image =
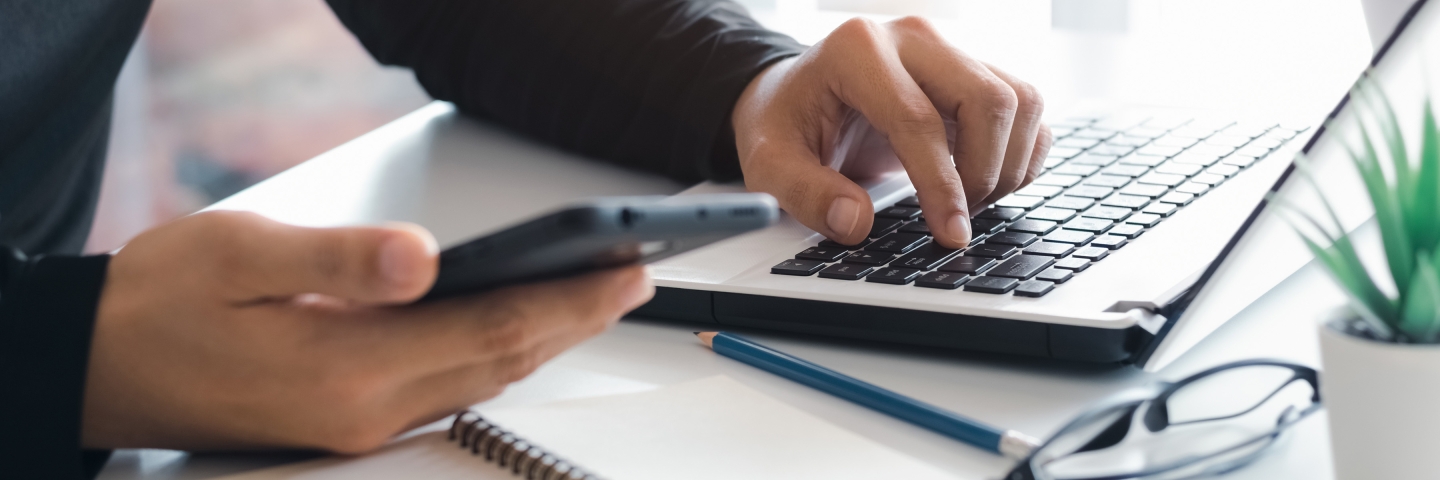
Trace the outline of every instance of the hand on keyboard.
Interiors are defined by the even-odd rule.
[[[872,203],[865,190],[851,180],[903,167],[918,191],[928,231],[939,245],[960,249],[981,232],[972,229],[969,216],[1031,182],[1040,171],[1050,144],[1050,132],[1040,122],[1044,102],[1033,87],[948,45],[928,22],[909,17],[882,24],[860,19],[849,21],[797,58],[779,62],[756,77],[737,101],[732,119],[741,165],[748,189],[773,194],[784,209],[807,226],[833,240],[849,245],[865,240],[870,233],[888,231],[910,218],[873,221]],[[860,152],[833,159],[836,150]]]

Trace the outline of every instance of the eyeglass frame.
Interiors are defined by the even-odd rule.
[[[1279,360],[1254,359],[1232,362],[1207,369],[1175,382],[1157,382],[1151,385],[1126,391],[1088,410],[1075,418],[1034,449],[1009,472],[1002,480],[1037,480],[1034,462],[1036,456],[1057,439],[1082,426],[1087,426],[1098,417],[1118,410],[1127,411],[1109,426],[1099,431],[1094,437],[1066,456],[1076,453],[1103,437],[1113,428],[1128,418],[1133,419],[1139,406],[1150,403],[1141,421],[1150,432],[1157,433],[1171,426],[1224,420],[1241,416],[1255,410],[1296,380],[1305,380],[1312,387],[1311,405],[1290,420],[1281,422],[1272,430],[1249,440],[1209,454],[1192,458],[1151,471],[1144,471],[1118,476],[1092,477],[1066,480],[1122,480],[1150,476],[1174,470],[1198,463],[1269,438],[1276,438],[1286,429],[1322,408],[1320,394],[1318,372],[1312,368]],[[1294,372],[1293,376],[1259,402],[1245,410],[1228,416],[1180,422],[1170,422],[1166,401],[1181,388],[1217,373],[1238,368],[1267,365],[1286,368]],[[1234,462],[1223,471],[1229,471],[1248,464],[1266,450],[1262,449]],[[1128,427],[1111,445],[1119,444],[1129,433]]]

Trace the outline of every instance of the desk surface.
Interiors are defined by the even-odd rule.
[[[395,220],[416,222],[432,230],[444,245],[586,196],[673,193],[685,187],[658,177],[617,169],[522,140],[498,128],[458,117],[448,104],[435,103],[211,207],[255,211],[285,222],[314,226],[353,225]],[[1046,360],[834,341],[761,333],[753,336],[786,351],[893,390],[1002,426],[1042,437],[1091,404],[1123,388],[1163,378],[1174,378],[1232,360],[1267,356],[1316,366],[1318,351],[1313,324],[1331,303],[1314,299],[1341,298],[1316,269],[1308,266],[1259,300],[1183,358],[1155,375],[1133,369],[1064,364]],[[546,371],[559,368],[595,372],[662,385],[723,373],[829,421],[966,478],[995,478],[1006,471],[1008,462],[949,439],[718,356],[698,346],[689,326],[631,320],[557,358],[537,373],[534,381],[507,393],[501,400],[522,403],[546,401]],[[1233,94],[1225,104],[1245,104],[1307,114],[1330,108],[1327,91],[1343,90],[1363,62],[1367,47],[1348,44],[1365,33],[1342,21],[1308,18],[1298,24],[1305,41],[1331,41],[1328,61],[1305,72],[1312,102],[1295,102],[1296,92],[1284,88],[1297,74]],[[310,458],[313,454],[193,454],[156,450],[122,450],[99,476],[103,479],[206,478]],[[1325,415],[1306,420],[1261,462],[1227,477],[1236,479],[1331,478]],[[1063,81],[1127,83],[1102,79],[1063,79],[1036,65],[1049,57],[1037,56],[1013,69],[1042,85]],[[847,16],[836,14],[787,28],[803,40],[813,40]],[[973,53],[1019,59],[1034,43],[971,49]],[[1074,53],[1112,41],[1099,37],[1073,41],[1064,51]],[[1312,49],[1277,64],[1316,62]],[[1338,5],[1337,15],[1360,12],[1357,6],[1338,0],[1323,0]],[[1229,65],[1237,69],[1274,51],[1233,59]],[[986,31],[955,33],[961,46]],[[1224,8],[1247,9],[1251,2],[1211,2]],[[1121,48],[1111,62],[1144,53]],[[771,22],[786,22],[784,9],[769,16]],[[1320,11],[1306,0],[1305,16]],[[1077,61],[1065,68],[1090,71]]]

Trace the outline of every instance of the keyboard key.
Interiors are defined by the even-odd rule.
[[[1074,211],[1070,210],[1046,207],[1042,207],[1034,210],[1025,216],[1026,219],[1058,222],[1063,222],[1072,218],[1076,215]]]
[[[1178,185],[1186,181],[1186,177],[1181,175],[1165,174],[1152,172],[1138,178],[1137,182],[1144,184],[1161,185],[1171,187]]]
[[[1046,234],[1055,229],[1057,224],[1053,222],[1037,220],[1023,219],[1009,225],[1008,230],[1013,232],[1030,233],[1040,235]]]
[[[1109,235],[1121,236],[1130,239],[1134,239],[1141,235],[1145,231],[1143,226],[1132,224],[1119,224],[1121,225],[1116,225],[1106,232]]]
[[[1076,175],[1064,175],[1060,174],[1046,173],[1035,179],[1032,185],[1043,185],[1065,187],[1070,187],[1080,182],[1084,178]]]
[[[827,247],[842,248],[848,250],[859,250],[870,243],[870,239],[863,240],[857,244],[853,245],[843,245],[832,240],[827,239],[820,242],[819,245],[823,247]]]
[[[1021,254],[1003,262],[987,272],[987,276],[1023,279],[1028,279],[1054,264],[1055,259],[1047,256]]]
[[[1196,155],[1202,155],[1219,157],[1223,157],[1232,153],[1236,150],[1234,147],[1220,145],[1202,144],[1189,149],[1186,153],[1190,153]]]
[[[1133,211],[1129,208],[1102,206],[1098,206],[1085,211],[1081,216],[1092,218],[1104,219],[1114,221],[1121,220],[1129,216]]]
[[[1153,167],[1165,162],[1168,157],[1164,156],[1139,154],[1139,153],[1124,157],[1119,162],[1124,165],[1132,165],[1149,167]]]
[[[1106,141],[1106,143],[1092,148],[1089,153],[1114,156],[1123,156],[1133,152],[1138,145],[1130,145],[1116,144]]]
[[[1195,199],[1195,195],[1191,194],[1176,192],[1172,192],[1160,197],[1159,202],[1167,203],[1182,206],[1187,205]]]
[[[1005,223],[999,220],[976,218],[971,220],[972,235],[978,235],[994,233],[1002,228]]]
[[[1047,156],[1042,165],[1042,169],[1051,169],[1059,166],[1065,163],[1065,159],[1058,157],[1051,156]]]
[[[1111,188],[1094,186],[1081,186],[1072,188],[1067,191],[1067,195],[1096,199],[1104,198],[1110,195],[1115,189]]]
[[[1056,267],[1052,267],[1043,271],[1036,275],[1035,280],[1047,281],[1057,284],[1064,283],[1074,276],[1075,271]]]
[[[1145,126],[1127,129],[1124,133],[1127,136],[1142,137],[1140,138],[1153,139],[1162,136],[1167,132],[1168,128],[1157,128]]]
[[[1185,150],[1181,147],[1156,145],[1152,143],[1135,151],[1137,155],[1143,155],[1167,157],[1173,157]]]
[[[1175,190],[1176,192],[1185,193],[1196,195],[1200,195],[1209,190],[1210,186],[1206,184],[1194,182],[1188,182],[1179,186]]]
[[[1078,245],[1086,243],[1093,239],[1094,235],[1088,232],[1076,230],[1068,230],[1062,229],[1053,232],[1043,237],[1043,240],[1047,242],[1064,243]]]
[[[1097,145],[1101,142],[1101,140],[1095,139],[1088,139],[1072,137],[1068,137],[1054,142],[1053,146],[1057,147],[1068,148],[1087,149]]]
[[[1117,134],[1118,132],[1114,130],[1090,128],[1076,130],[1072,135],[1075,137],[1080,138],[1105,140]]]
[[[1110,196],[1101,202],[1101,205],[1129,209],[1135,209],[1142,208],[1152,200],[1148,197],[1125,194],[1123,189],[1122,193]]]
[[[1078,156],[1084,149],[1060,147],[1052,147],[1048,153],[1048,157],[1055,157],[1067,159]]]
[[[1233,154],[1224,158],[1221,163],[1225,165],[1230,165],[1241,168],[1245,168],[1251,166],[1257,159],[1257,157],[1236,153],[1238,154]]]
[[[1172,159],[1172,162],[1186,164],[1192,164],[1204,166],[1209,166],[1214,164],[1220,160],[1221,156],[1213,154],[1208,154],[1200,152],[1187,152]]]
[[[945,289],[955,289],[959,287],[969,280],[969,276],[964,274],[938,271],[928,273],[918,278],[914,282],[915,286],[921,287]]]
[[[922,245],[928,239],[925,235],[909,233],[892,233],[875,241],[865,248],[865,250],[872,251],[903,254],[908,252]]]
[[[895,206],[883,209],[875,213],[876,217],[895,218],[905,220],[913,220],[921,215],[920,208]]]
[[[1202,173],[1191,178],[1191,182],[1204,184],[1212,186],[1216,185],[1225,181],[1226,177],[1220,175],[1208,173]]]
[[[964,287],[965,291],[982,293],[1001,294],[1008,293],[1016,287],[1020,282],[1011,278],[1005,278],[985,276],[971,279]]]
[[[1048,293],[1055,288],[1055,284],[1051,282],[1038,280],[1032,280],[1021,283],[1014,290],[1014,295],[1024,297],[1040,297]]]
[[[935,243],[931,242],[914,250],[900,258],[891,264],[892,267],[900,267],[924,270],[930,270],[943,263],[958,254],[961,250],[944,248]]]
[[[965,252],[965,256],[1001,259],[1008,258],[1019,251],[1017,248],[1007,245],[983,243],[983,244],[971,246]]]
[[[814,260],[792,259],[788,259],[772,267],[771,273],[776,274],[802,276],[808,276],[813,274],[825,266],[824,262]]]
[[[1102,187],[1117,188],[1122,187],[1131,182],[1131,177],[1110,175],[1106,174],[1101,174],[1084,180],[1084,185],[1090,185]]]
[[[1208,137],[1214,133],[1216,129],[1206,126],[1202,126],[1197,123],[1193,123],[1171,131],[1171,135],[1199,139]]]
[[[901,285],[907,284],[913,280],[921,274],[920,270],[905,268],[899,268],[887,267],[879,270],[866,277],[867,282]]]
[[[976,218],[992,219],[1004,221],[1012,221],[1018,219],[1024,215],[1026,210],[1021,208],[997,207],[992,207],[981,212]]]
[[[984,257],[962,256],[954,259],[938,268],[937,271],[959,273],[973,275],[979,274],[997,263],[995,259]]]
[[[1070,160],[1070,163],[1074,164],[1100,166],[1101,167],[1110,165],[1117,161],[1120,157],[1113,155],[1104,155],[1092,153],[1085,153]]]
[[[871,238],[878,238],[898,228],[902,225],[903,221],[897,219],[876,217],[872,225],[871,231],[868,236]]]
[[[1134,177],[1139,176],[1147,172],[1149,168],[1142,165],[1122,165],[1116,165],[1106,168],[1103,173],[1111,175]]]
[[[1249,142],[1253,137],[1242,135],[1235,135],[1228,132],[1217,134],[1210,137],[1205,140],[1205,144],[1210,145],[1216,145],[1234,148],[1242,146]]]
[[[1050,198],[1060,194],[1065,189],[1061,187],[1045,185],[1038,185],[1032,184],[1013,193],[1018,195],[1039,197],[1044,198]]]
[[[1092,205],[1094,201],[1088,198],[1068,196],[1062,196],[1051,200],[1045,204],[1045,206],[1055,208],[1061,208],[1071,210],[1082,210]]]
[[[1200,165],[1172,162],[1168,162],[1159,166],[1154,169],[1154,173],[1179,175],[1184,176],[1191,176],[1197,174],[1204,168]]]
[[[1098,237],[1091,242],[1088,246],[1106,248],[1112,250],[1118,249],[1123,246],[1129,241],[1125,237],[1107,234]]]
[[[896,257],[894,255],[885,253],[875,252],[860,251],[851,254],[842,260],[843,263],[877,266],[886,264]]]
[[[1107,220],[1092,218],[1080,218],[1071,221],[1065,224],[1064,228],[1070,230],[1076,230],[1094,233],[1100,233],[1106,231],[1113,222]]]
[[[1168,187],[1161,185],[1133,184],[1121,189],[1120,193],[1127,195],[1131,195],[1152,198],[1162,195],[1168,191]]]
[[[1168,217],[1178,210],[1178,205],[1167,203],[1156,202],[1146,207],[1141,211],[1144,213],[1158,215],[1162,217]]]
[[[1259,146],[1260,145],[1249,145],[1239,149],[1231,155],[1239,155],[1257,158],[1262,158],[1270,154],[1271,148]]]
[[[1074,252],[1073,257],[1085,259],[1092,261],[1092,262],[1101,260],[1108,256],[1110,252],[1108,249],[1097,247],[1083,247],[1078,249]]]
[[[824,278],[847,280],[857,280],[871,273],[874,269],[871,267],[860,265],[839,263],[841,264],[834,264],[820,271],[818,276]]]
[[[1176,136],[1167,136],[1154,140],[1150,145],[1165,147],[1176,147],[1181,149],[1188,148],[1199,142],[1199,140],[1195,138],[1182,137]]]
[[[896,202],[895,206],[908,207],[919,208],[920,206],[919,201],[917,196],[910,196],[900,200]]]
[[[1011,194],[994,203],[996,207],[1008,207],[1026,209],[1034,208],[1044,202],[1044,198],[1040,197],[1023,196]]]
[[[1019,247],[1024,247],[1036,242],[1039,237],[1035,234],[1014,232],[999,232],[987,239],[986,243],[1001,245],[1007,245]]]
[[[914,221],[906,224],[899,229],[899,232],[906,233],[914,233],[926,235],[930,235],[931,233],[927,222],[921,221]]]
[[[1068,175],[1082,176],[1082,177],[1091,175],[1098,171],[1100,166],[1082,164],[1070,163],[1071,164],[1064,165],[1053,170],[1052,173]]]
[[[1160,222],[1163,218],[1158,215],[1146,213],[1137,213],[1127,218],[1124,223],[1131,224],[1140,225],[1147,228],[1152,227]]]
[[[799,259],[818,260],[824,262],[831,262],[836,261],[845,256],[849,253],[846,249],[837,247],[811,247],[797,254],[795,258]]]
[[[1072,253],[1075,247],[1072,245],[1064,243],[1040,242],[1026,248],[1023,253],[1029,255],[1036,255],[1054,257],[1062,257]]]
[[[1206,173],[1224,176],[1225,177],[1232,177],[1237,174],[1242,169],[1238,166],[1221,163],[1210,167],[1205,170]]]
[[[1086,269],[1091,265],[1091,261],[1081,258],[1071,257],[1057,260],[1053,268],[1065,269],[1080,272]]]

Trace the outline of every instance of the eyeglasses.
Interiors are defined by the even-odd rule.
[[[1321,408],[1317,371],[1307,367],[1277,361],[1251,360],[1218,366],[1173,383],[1163,383],[1126,392],[1075,419],[1034,451],[1003,479],[1014,480],[1172,480],[1222,474],[1251,463],[1265,452],[1284,430]]]

